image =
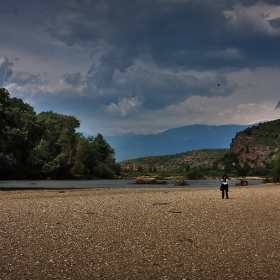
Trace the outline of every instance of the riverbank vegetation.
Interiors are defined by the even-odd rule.
[[[80,127],[80,122],[76,117],[59,114],[52,111],[44,112],[37,114],[30,105],[17,98],[11,98],[9,92],[2,87],[0,90],[0,179],[59,179],[82,178],[111,178],[120,173],[120,166],[115,162],[114,151],[101,135],[86,137],[75,130]]]
[[[206,168],[198,167],[194,166],[189,168],[190,169],[186,171],[180,170],[182,171],[160,171],[154,170],[151,172],[145,169],[141,171],[137,170],[132,170],[122,169],[121,178],[135,178],[140,177],[145,178],[166,179],[171,179],[178,180],[182,179],[193,180],[216,179],[222,177],[224,173],[227,173],[229,177],[238,179],[239,178],[255,178],[262,179],[266,182],[272,182],[271,175],[271,171],[266,169],[259,171],[259,169],[254,170],[250,170],[251,172],[244,174],[237,173],[232,170],[229,172],[227,172],[223,169],[210,168]]]
[[[178,179],[183,178],[192,180],[195,179],[209,179],[220,178],[225,173],[234,178],[256,177],[265,178],[267,182],[279,179],[280,181],[280,172],[276,166],[278,166],[276,160],[273,160],[271,165],[263,167],[259,167],[253,168],[246,164],[242,166],[239,165],[235,155],[230,153],[228,149],[205,149],[201,150],[191,151],[188,152],[170,155],[151,157],[146,157],[129,160],[124,161],[120,163],[122,168],[122,174],[126,177],[139,177],[143,176],[161,179],[166,178]],[[279,174],[278,177],[274,174]]]

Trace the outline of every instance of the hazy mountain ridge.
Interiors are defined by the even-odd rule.
[[[115,151],[115,156],[117,161],[120,162],[124,160],[132,159],[149,156],[156,156],[176,154],[194,150],[205,149],[217,149],[224,148],[229,149],[232,140],[238,132],[242,131],[249,127],[248,125],[235,125],[230,125],[211,126],[207,125],[191,125],[167,130],[158,134],[138,135],[107,136],[104,137],[106,140]]]
[[[155,168],[159,171],[184,170],[187,166],[191,167],[195,166],[207,168],[218,164],[217,167],[221,169],[225,169],[225,161],[229,160],[228,164],[232,166],[238,166],[243,167],[247,165],[251,168],[257,168],[261,167],[268,168],[272,161],[272,160],[279,150],[280,140],[280,120],[275,120],[247,127],[242,131],[238,132],[232,140],[229,149],[200,149],[179,153],[161,156],[151,156],[143,157],[122,161],[120,164],[123,169],[137,170],[140,167],[146,170]],[[203,129],[217,133],[220,131],[221,127],[206,127]],[[222,132],[228,131],[222,126]],[[172,135],[174,131],[166,131]],[[203,136],[202,131],[200,136]],[[211,141],[216,138],[212,138]]]

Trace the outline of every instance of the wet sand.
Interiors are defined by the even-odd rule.
[[[101,189],[0,191],[0,280],[13,279],[174,279],[251,279],[280,280],[280,185],[267,184],[247,187],[230,187],[229,199],[222,199],[219,188],[162,188]]]

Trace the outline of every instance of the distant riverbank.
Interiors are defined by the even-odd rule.
[[[0,190],[7,189],[65,189],[100,188],[140,188],[147,187],[147,185],[139,185],[134,184],[136,179],[124,180],[117,179],[119,180],[37,180],[32,181],[28,180],[10,181],[0,181]],[[185,180],[190,184],[184,187],[196,188],[201,187],[209,187],[220,186],[220,179],[214,179],[210,180]],[[177,187],[176,184],[177,180],[171,179],[173,180],[167,180],[167,185],[149,185],[149,187],[162,188],[173,188]],[[262,180],[257,180],[248,180],[249,185],[257,185],[262,183]],[[233,186],[240,181],[236,179],[234,180],[230,180],[230,186],[234,187]]]

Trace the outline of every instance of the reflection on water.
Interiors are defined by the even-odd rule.
[[[41,181],[0,181],[0,188],[6,188],[4,189],[13,188],[18,188],[41,189],[45,188],[49,189],[54,188],[176,188],[175,184],[176,180],[167,180],[167,185],[144,185],[134,184],[135,180],[67,180],[63,181],[53,180],[45,180]],[[182,187],[185,188],[212,187],[220,187],[220,180],[186,180],[190,185]],[[262,183],[262,180],[248,180],[249,185],[257,185]],[[235,186],[233,185],[241,180],[230,180],[230,186]]]

